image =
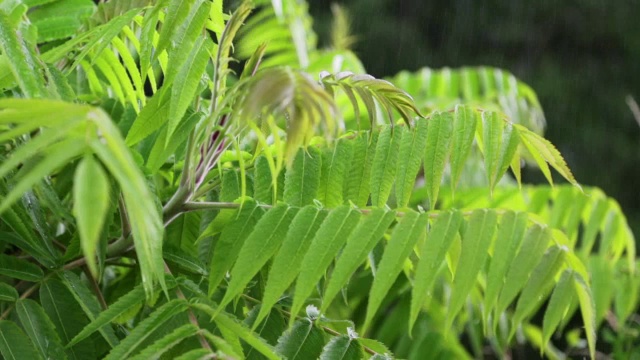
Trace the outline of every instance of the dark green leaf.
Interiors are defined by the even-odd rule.
[[[44,275],[41,268],[34,264],[10,255],[0,254],[0,274],[9,277],[32,282],[37,282],[41,280]]]
[[[0,320],[0,352],[5,360],[38,359],[41,358],[29,339],[15,323],[8,321]]]
[[[53,324],[40,305],[34,301],[29,299],[25,299],[16,302],[16,308],[20,321],[28,335],[36,346],[44,359],[67,359],[62,344]]]
[[[139,305],[145,302],[143,286],[137,286],[130,292],[120,297],[117,301],[110,305],[108,309],[100,313],[97,318],[85,327],[70,341],[68,346],[76,344],[89,336],[93,333],[109,323],[114,322],[120,317]]]
[[[185,300],[178,299],[174,299],[159,307],[152,313],[139,323],[118,346],[114,347],[104,360],[115,360],[128,358],[137,350],[139,345],[146,339],[156,330],[176,315],[187,309],[187,304]]]
[[[40,286],[40,301],[44,310],[55,326],[63,344],[68,344],[73,337],[77,335],[88,322],[77,302],[62,282],[54,278],[50,278]],[[85,340],[72,346],[67,345],[66,354],[69,359],[81,359],[96,358],[94,342],[90,339]]]
[[[313,322],[308,317],[295,322],[293,326],[278,339],[278,344],[276,348],[278,354],[290,360],[294,360],[317,359],[322,352],[325,340],[323,331],[317,328]]]
[[[319,359],[322,360],[358,360],[363,358],[363,353],[361,345],[359,344],[357,340],[346,335],[333,337],[331,340],[323,349]]]
[[[3,282],[0,282],[0,301],[9,302],[13,302],[17,300],[18,298],[18,293],[16,289],[12,286]]]

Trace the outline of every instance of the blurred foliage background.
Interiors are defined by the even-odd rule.
[[[527,1],[423,0],[353,0],[341,1],[315,0],[309,2],[319,39],[329,39],[332,15],[330,4],[336,2],[348,11],[356,41],[352,47],[363,62],[368,72],[376,77],[391,76],[404,69],[413,71],[426,66],[434,68],[485,65],[500,67],[512,72],[537,92],[547,119],[546,137],[560,149],[580,183],[599,186],[620,202],[636,234],[640,234],[640,129],[624,99],[630,95],[640,102],[640,0]],[[534,169],[523,172],[527,181],[544,181],[540,172]]]

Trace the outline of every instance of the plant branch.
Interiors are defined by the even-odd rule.
[[[89,270],[87,266],[83,266],[83,271],[85,274],[102,308],[102,310],[107,310],[108,306],[100,288],[98,283]]]
[[[131,228],[124,201],[122,195],[120,195],[118,201],[118,207],[120,215],[121,221],[122,237],[127,237],[125,235],[130,233],[131,232]]]
[[[198,331],[198,338],[200,343],[202,347],[212,352],[212,350],[204,335]],[[188,317],[190,322],[199,329],[201,329],[195,314],[191,308],[189,308],[188,313]],[[180,288],[176,286],[176,294],[178,298],[186,301],[186,298]],[[165,273],[172,275],[171,271],[166,262],[164,262]]]

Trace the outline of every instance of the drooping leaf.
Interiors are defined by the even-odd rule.
[[[380,207],[385,205],[390,194],[396,172],[399,148],[404,131],[404,127],[387,127],[382,130],[378,138],[375,153],[372,164],[371,173],[371,201],[373,206]]]
[[[316,326],[312,320],[305,318],[295,322],[293,326],[282,335],[278,340],[276,350],[278,354],[290,360],[294,360],[315,359],[319,357],[322,352],[325,341],[324,333]]]
[[[2,354],[3,358],[9,360],[32,359],[40,359],[39,354],[29,339],[14,322],[4,320],[0,320],[0,354]]]
[[[461,212],[457,211],[441,213],[428,233],[420,254],[420,259],[416,269],[411,300],[411,309],[409,321],[409,332],[410,332],[426,299],[429,298],[439,267],[444,263],[445,257],[459,229],[463,219]]]
[[[487,210],[475,210],[471,216],[466,230],[462,238],[462,247],[460,257],[458,260],[452,287],[452,291],[447,314],[446,329],[450,327],[476,282],[476,279],[488,256],[488,250],[494,235],[497,223],[497,215],[495,211]]]
[[[530,144],[527,147],[532,154],[537,153],[541,157],[568,181],[573,185],[581,188],[579,184],[576,180],[559,151],[550,142],[539,135],[531,131],[520,125],[516,125],[520,137],[525,144]]]
[[[261,321],[269,312],[278,299],[293,282],[298,275],[300,271],[304,257],[316,234],[321,225],[327,216],[327,212],[319,209],[312,205],[308,205],[301,209],[292,221],[288,231],[280,249],[274,259],[268,277],[262,301],[262,305],[256,321]]]
[[[99,126],[101,138],[91,141],[90,146],[116,180],[121,189],[130,222],[137,258],[141,271],[142,282],[147,298],[152,296],[154,284],[158,284],[166,290],[162,252],[163,226],[160,207],[154,201],[155,197],[151,192],[142,174],[115,125],[103,112],[92,110],[89,114]]]
[[[31,340],[44,359],[66,359],[66,355],[60,339],[53,324],[40,305],[35,301],[28,299],[24,299],[16,302],[16,308],[20,321]]]
[[[420,214],[413,211],[408,211],[395,227],[378,266],[374,280],[369,293],[369,298],[363,332],[366,331],[384,298],[400,273],[405,260],[408,257],[417,241],[424,236],[429,217],[426,213]]]
[[[77,224],[83,252],[93,276],[97,276],[98,272],[98,267],[95,256],[105,219],[110,206],[110,185],[107,176],[99,163],[97,163],[92,155],[87,155],[80,163],[76,169],[74,177],[73,197],[74,199],[74,214],[77,220]]]
[[[293,206],[302,206],[311,204],[313,200],[317,197],[321,170],[322,156],[320,151],[314,147],[309,147],[306,149],[300,149],[295,156],[292,166],[285,174],[284,201]]]
[[[343,205],[331,211],[316,233],[310,246],[303,260],[298,279],[296,283],[291,313],[295,315],[299,312],[305,300],[313,290],[317,283],[323,275],[351,232],[355,229],[361,216],[360,212],[348,206]],[[290,323],[292,325],[296,319],[292,315]]]
[[[137,350],[139,345],[153,333],[157,329],[176,315],[187,309],[187,304],[185,300],[178,299],[174,299],[159,307],[138,324],[117,346],[113,348],[105,358],[105,360],[114,360],[127,358]]]
[[[349,278],[366,258],[371,251],[382,237],[395,218],[395,212],[381,209],[375,209],[362,220],[350,235],[346,241],[346,245],[337,261],[326,289],[323,299],[321,313],[326,310],[340,290],[347,282]]]

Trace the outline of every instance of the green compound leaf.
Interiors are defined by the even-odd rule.
[[[293,326],[278,339],[278,343],[276,347],[278,354],[290,360],[294,360],[317,359],[322,352],[325,342],[325,337],[323,331],[318,328],[310,319],[305,318],[295,322]]]

